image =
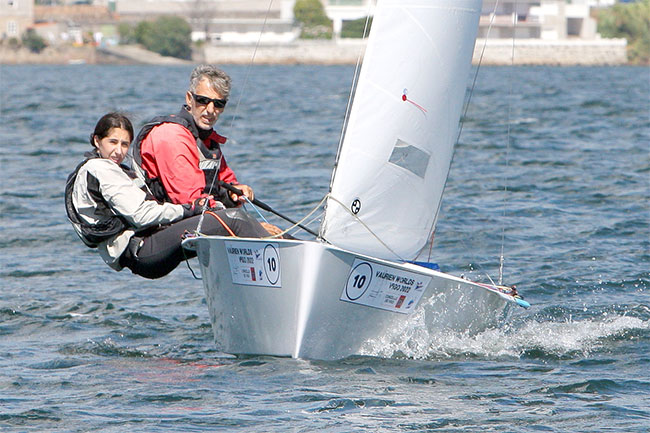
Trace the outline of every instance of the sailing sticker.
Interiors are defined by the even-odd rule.
[[[351,212],[355,215],[359,213],[361,209],[361,202],[359,198],[355,198],[351,206]]]
[[[355,301],[359,299],[365,293],[371,282],[372,278],[372,266],[366,262],[361,262],[353,268],[352,272],[351,272],[346,285],[345,292],[348,300]]]
[[[256,242],[236,242],[226,241],[225,245],[233,283],[238,284],[251,285],[269,287],[281,287],[280,260],[278,244],[274,243]]]
[[[340,300],[399,313],[406,314],[413,312],[430,281],[430,277],[411,272],[398,268],[367,261],[357,258],[354,262],[345,287],[341,295]]]

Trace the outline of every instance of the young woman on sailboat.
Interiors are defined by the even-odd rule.
[[[103,260],[112,268],[118,271],[127,266],[134,273],[147,278],[159,278],[174,270],[183,259],[194,256],[193,252],[182,250],[181,243],[184,235],[197,229],[206,198],[200,198],[189,204],[158,203],[146,188],[128,168],[122,164],[133,137],[133,127],[128,118],[120,113],[113,112],[105,115],[99,120],[90,138],[93,150],[85,154],[85,159],[68,178],[65,194],[66,210],[68,217],[76,232],[87,246],[98,249]],[[215,235],[251,237],[262,237],[270,235],[255,219],[240,208],[218,210],[210,209],[203,222],[202,233]]]

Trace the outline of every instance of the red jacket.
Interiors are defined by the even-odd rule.
[[[143,140],[141,146],[142,166],[152,178],[158,177],[163,184],[172,203],[180,204],[191,203],[197,198],[204,197],[205,179],[204,173],[199,167],[199,151],[195,140],[191,132],[181,125],[173,123],[163,123],[154,127]],[[226,162],[225,157],[222,158],[217,179],[230,183],[238,184],[235,174]],[[223,145],[227,139],[214,132],[203,142],[208,146],[212,140]]]

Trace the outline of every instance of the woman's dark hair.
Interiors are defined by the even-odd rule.
[[[96,136],[101,140],[107,136],[112,128],[117,128],[124,129],[129,133],[131,142],[133,139],[134,133],[131,121],[123,114],[119,112],[110,112],[101,117],[97,123],[93,132],[90,136],[90,142],[93,147],[95,147],[94,138]]]

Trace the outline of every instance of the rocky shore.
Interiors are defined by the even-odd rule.
[[[97,47],[93,46],[71,47],[49,47],[39,54],[32,53],[25,49],[16,50],[6,46],[0,46],[0,64],[139,64],[178,65],[202,62],[221,64],[248,64],[254,59],[255,64],[355,64],[359,56],[363,51],[363,42],[355,40],[344,40],[339,42],[325,41],[300,41],[284,45],[263,45],[258,47],[238,45],[221,45],[211,46],[195,51],[192,61],[186,61],[158,55],[136,46]],[[550,41],[523,39],[515,42],[514,54],[511,40],[477,40],[473,61],[477,64],[482,55],[482,65],[557,65],[561,66],[580,65],[621,65],[627,63],[625,39],[576,40]]]

